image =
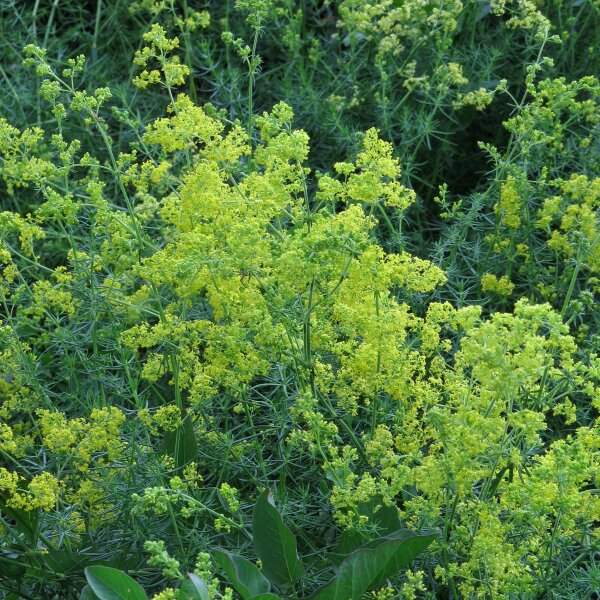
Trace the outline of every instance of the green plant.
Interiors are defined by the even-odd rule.
[[[597,13],[591,3],[468,2],[264,1],[193,4],[175,0],[79,4],[3,3],[0,42],[0,110],[0,507],[0,598],[152,597],[156,600],[260,598],[373,599],[580,597],[594,592],[597,552],[600,359],[598,355],[598,81],[586,71],[595,59]],[[24,66],[16,65],[21,44],[25,46]]]
[[[224,549],[218,549],[213,552],[216,563],[225,575],[226,579],[244,600],[264,600],[281,598],[270,591],[273,585],[288,597],[300,597],[293,590],[299,585],[304,574],[304,567],[297,554],[296,540],[273,505],[270,492],[263,492],[256,501],[253,512],[252,527],[254,548],[261,565],[260,569],[253,563]],[[435,534],[417,535],[405,530],[399,529],[386,532],[385,536],[373,539],[366,543],[361,537],[343,537],[334,556],[337,571],[331,580],[313,593],[310,597],[320,600],[360,600],[367,589],[380,586],[391,576],[405,568],[436,538]],[[80,598],[87,600],[96,597],[102,600],[115,600],[119,598],[147,598],[141,587],[124,573],[107,567],[87,567],[86,575],[91,591],[85,589]],[[173,592],[173,598],[199,600],[211,597],[208,586],[195,574],[191,572],[186,579],[182,576],[178,592]],[[401,524],[396,513],[385,510],[386,526],[393,529]],[[166,598],[164,591],[153,598]]]

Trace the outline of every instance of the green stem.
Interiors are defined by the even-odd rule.
[[[43,42],[43,49],[47,49],[48,42],[50,34],[50,30],[52,26],[57,7],[60,0],[54,0],[51,8],[48,20],[46,27],[45,34]]]
[[[102,0],[97,0],[97,6],[94,32],[92,48],[92,55],[94,59],[96,59],[98,38],[100,33],[100,27],[102,8]]]
[[[376,387],[371,410],[372,410],[371,419],[371,436],[374,437],[377,426],[377,421],[379,406],[378,407],[379,401],[379,376],[375,383]],[[375,310],[378,323],[379,325],[380,307],[380,298],[379,291],[376,290],[374,294],[375,302]],[[381,352],[380,339],[379,342],[377,352],[377,359],[376,370],[378,377],[380,372],[381,362]]]
[[[561,311],[561,318],[564,320],[574,289],[579,272],[580,268],[580,261],[578,260],[573,271],[568,290]]]
[[[250,141],[252,140],[253,128],[254,123],[253,114],[253,103],[254,83],[254,79],[256,71],[256,52],[260,30],[260,23],[258,23],[255,28],[255,32],[253,41],[251,57],[248,64],[249,68],[248,99],[248,136]]]

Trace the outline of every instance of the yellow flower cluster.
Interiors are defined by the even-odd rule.
[[[505,274],[499,278],[492,274],[487,273],[482,276],[481,281],[482,290],[485,292],[493,292],[501,296],[510,296],[513,292],[515,286]]]
[[[158,408],[152,415],[148,409],[143,409],[139,411],[138,416],[140,420],[148,429],[153,435],[157,435],[161,432],[171,432],[176,431],[181,424],[182,420],[181,410],[176,405],[166,405]]]
[[[547,243],[552,250],[566,258],[572,258],[577,257],[592,273],[600,274],[600,222],[597,215],[600,210],[600,178],[590,179],[585,175],[573,175],[567,180],[554,182],[562,195],[547,198],[538,213],[537,227],[546,231],[549,236]]]
[[[210,14],[207,10],[199,11],[191,9],[191,7],[184,5],[182,13],[176,13],[174,2],[166,0],[135,0],[130,3],[129,10],[132,14],[137,14],[142,12],[146,12],[150,14],[155,18],[160,16],[162,22],[173,22],[176,27],[183,33],[192,32],[199,28],[206,28],[210,23]]]
[[[54,452],[68,453],[69,457],[74,463],[78,471],[83,473],[87,471],[92,460],[99,466],[115,463],[123,450],[123,444],[120,438],[120,429],[125,420],[124,414],[114,406],[100,409],[93,409],[87,419],[79,418],[67,419],[63,413],[56,411],[38,410],[38,421],[44,446]]]
[[[458,0],[447,1],[433,0],[421,0],[409,3],[397,3],[392,0],[375,1],[371,0],[344,0],[339,7],[340,18],[338,28],[348,32],[350,37],[356,40],[363,36],[370,40],[377,39],[379,52],[383,54],[399,54],[409,45],[420,43],[429,36],[435,36],[454,31],[457,26],[457,21],[464,4]]]
[[[0,490],[7,499],[6,502],[9,507],[29,511],[39,509],[46,511],[54,509],[59,496],[60,483],[54,476],[49,473],[42,473],[33,477],[23,489],[20,484],[22,477],[16,473],[8,471],[4,467],[0,467]]]
[[[146,67],[153,59],[158,62],[160,69],[143,70],[133,81],[134,85],[143,89],[152,84],[161,84],[170,89],[185,82],[185,77],[190,73],[187,65],[181,63],[178,56],[168,56],[170,52],[179,46],[179,41],[177,37],[171,39],[166,36],[166,31],[156,22],[144,36],[144,41],[149,44],[137,52],[134,61],[137,66]]]
[[[402,332],[414,321],[405,308],[392,301],[388,290],[393,286],[426,292],[445,280],[439,268],[408,255],[387,255],[371,242],[369,233],[375,224],[373,210],[379,204],[403,211],[413,200],[414,194],[399,183],[400,169],[389,144],[379,139],[376,130],[368,131],[355,162],[335,165],[342,179],[321,176],[316,199],[330,208],[343,200],[348,208],[338,213],[324,209],[314,213],[307,207],[305,162],[308,152],[307,135],[289,128],[293,113],[283,103],[256,119],[262,141],[253,154],[258,170],[236,181],[232,179],[233,164],[249,152],[245,132],[235,125],[226,133],[222,124],[182,95],[177,98],[173,116],[157,120],[144,135],[145,141],[175,155],[194,149],[196,163],[188,170],[178,193],[166,197],[160,215],[174,226],[170,244],[143,261],[138,274],[152,286],[168,285],[179,299],[165,308],[160,323],[135,325],[122,338],[131,349],[154,348],[144,367],[144,375],[151,380],[176,371],[178,386],[188,390],[191,403],[204,401],[222,389],[242,389],[258,375],[266,373],[273,357],[301,355],[305,366],[328,387],[328,365],[318,357],[333,351],[341,357],[342,369],[334,388],[349,405],[356,405],[358,396],[371,397],[374,383],[360,384],[374,375],[363,370],[376,353],[384,357],[379,368],[401,370],[401,351],[389,345],[389,355],[385,351],[386,330]],[[213,319],[184,319],[180,315],[203,294],[209,302]],[[300,301],[312,314],[308,323],[289,309]],[[360,346],[353,342],[336,342],[336,330],[363,340]],[[381,312],[378,324],[369,324],[377,309]],[[315,333],[306,339],[307,326]]]
[[[402,497],[401,517],[414,526],[446,527],[448,545],[440,547],[439,579],[454,584],[464,597],[486,597],[490,588],[479,588],[482,580],[494,586],[493,597],[507,597],[515,593],[536,593],[536,576],[544,566],[544,553],[552,553],[547,531],[554,525],[559,540],[580,535],[596,518],[600,502],[586,487],[597,475],[599,466],[593,450],[600,441],[598,426],[580,427],[574,436],[545,447],[544,438],[548,420],[561,413],[563,374],[569,372],[573,384],[581,391],[592,372],[573,361],[576,347],[560,317],[548,305],[536,306],[520,300],[513,314],[496,313],[487,321],[469,320],[452,369],[443,364],[431,365],[423,381],[413,372],[410,395],[398,398],[396,424],[379,425],[363,445],[371,469],[360,471],[356,449],[328,447],[333,457],[323,463],[328,476],[335,483],[331,499],[338,521],[346,527],[363,528],[367,519],[361,508],[370,502],[394,504],[395,498]],[[590,386],[590,400],[595,397],[594,387]],[[449,514],[453,524],[448,530]]]
[[[196,463],[179,464],[181,456],[152,452],[158,436],[170,437],[190,425],[190,439],[243,464],[258,452],[253,439],[274,428],[271,398],[259,392],[274,380],[285,381],[280,419],[288,421],[276,441],[283,452],[306,453],[332,485],[330,501],[341,527],[373,532],[365,505],[396,507],[403,522],[416,529],[436,528],[444,533],[433,548],[438,579],[462,597],[533,597],[542,592],[542,572],[565,540],[596,539],[600,505],[593,487],[599,474],[600,429],[595,421],[578,427],[578,414],[600,408],[600,360],[593,355],[578,363],[577,344],[563,318],[548,305],[519,300],[512,311],[482,318],[482,307],[428,301],[417,311],[414,298],[426,298],[447,281],[442,269],[406,252],[388,253],[373,234],[381,218],[393,233],[416,194],[401,183],[401,165],[376,128],[367,130],[356,155],[310,183],[308,134],[292,128],[293,111],[283,102],[254,119],[257,136],[210,107],[199,107],[185,93],[173,97],[171,89],[184,83],[188,68],[170,55],[180,42],[153,24],[135,61],[144,68],[156,60],[161,70],[144,70],[135,82],[141,87],[161,82],[172,96],[167,115],[147,125],[134,149],[116,156],[107,150],[113,170],[89,155],[79,157],[79,145],[56,136],[44,158],[36,158],[42,134],[37,128],[20,132],[0,119],[0,152],[5,182],[11,192],[27,185],[40,190],[44,201],[32,216],[0,212],[1,293],[11,322],[0,327],[0,452],[17,461],[34,451],[51,466],[43,472],[0,467],[0,490],[9,508],[58,512],[62,499],[72,503],[68,527],[78,532],[115,518],[118,510],[105,492],[125,472],[125,411],[110,405],[86,409],[81,389],[50,374],[50,395],[35,378],[45,358],[108,369],[93,334],[81,360],[70,348],[87,316],[84,299],[99,297],[93,316],[130,389],[138,458],[161,475],[171,470],[167,484],[149,485],[133,499],[132,517],[208,518],[221,536],[244,528],[245,492],[210,474],[205,495]],[[536,231],[562,260],[576,259],[584,270],[600,273],[600,179],[575,174],[567,180],[541,176],[534,184],[523,170],[514,168],[500,185],[492,247],[524,261],[532,260],[534,241],[522,231],[533,214]],[[460,2],[346,0],[340,4],[341,27],[378,41],[379,57],[401,53],[404,45],[452,34],[463,7]],[[532,106],[509,121],[511,131],[525,131],[543,115],[550,94],[558,93],[594,127],[600,122],[592,105],[577,94],[599,91],[592,79],[574,86],[561,80],[534,86]],[[561,147],[567,125],[554,123],[549,131],[537,128],[526,151],[534,155],[538,145]],[[409,574],[399,591],[384,587],[374,596],[414,598],[425,589],[423,573]],[[65,239],[59,267],[47,267],[35,250],[45,237]],[[509,298],[515,288],[513,275],[483,274],[481,290]],[[431,86],[462,86],[468,83],[458,62],[438,68]],[[179,577],[179,565],[158,541],[146,547],[168,576]],[[74,96],[70,108],[86,110],[92,119],[109,92]],[[238,6],[259,21],[271,14],[272,2],[240,2]],[[242,423],[245,418],[254,433],[241,441],[217,423]],[[480,90],[462,95],[462,103],[484,109],[491,95]],[[53,103],[64,90],[47,78],[43,96]],[[86,172],[71,188],[56,185],[76,169]],[[64,393],[78,407],[70,414],[53,403]],[[523,0],[520,25],[527,28],[534,8]],[[411,90],[421,85],[415,64],[407,66]],[[94,401],[115,391],[108,385],[94,387]],[[569,425],[570,435],[552,438],[555,424]],[[161,11],[164,3],[141,2],[148,11]],[[219,513],[205,503],[205,496],[222,502]],[[71,76],[83,68],[82,59],[69,63]],[[508,4],[496,3],[492,10],[501,15]],[[44,63],[37,64],[43,76],[51,76]],[[155,598],[175,597],[168,588]]]
[[[35,156],[34,151],[38,149],[44,135],[43,131],[40,127],[27,128],[21,132],[9,124],[6,119],[0,117],[0,161],[2,178],[7,186],[7,192],[12,195],[17,188],[33,184],[40,185],[49,177],[55,173],[56,169],[52,162]]]
[[[500,219],[502,224],[510,228],[515,229],[521,225],[521,214],[524,201],[517,182],[513,176],[509,176],[506,182],[501,185],[500,192],[500,198],[494,209]]]
[[[598,218],[600,203],[600,181],[586,172],[593,173],[596,168],[593,157],[586,163],[586,146],[598,143],[597,126],[600,121],[600,82],[593,76],[567,83],[563,78],[535,82],[535,75],[541,67],[538,63],[529,72],[528,94],[529,100],[505,125],[513,139],[511,153],[519,156],[519,163],[500,167],[503,158],[491,147],[487,147],[501,172],[507,172],[500,186],[498,201],[494,205],[495,231],[485,238],[492,252],[502,258],[497,262],[499,273],[485,273],[481,280],[483,290],[509,296],[513,284],[532,289],[530,297],[550,302],[566,311],[576,288],[598,291],[597,278],[600,267],[600,225]],[[583,132],[577,138],[578,158],[573,158],[574,130]],[[495,186],[490,188],[490,195],[495,192]]]

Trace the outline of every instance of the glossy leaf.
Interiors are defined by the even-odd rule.
[[[79,600],[99,600],[97,596],[89,585],[86,585],[81,592],[79,598]]]
[[[20,562],[21,558],[15,554],[7,554],[9,555],[0,556],[0,574],[12,578],[21,578],[26,571],[26,565]]]
[[[141,586],[132,578],[120,570],[108,567],[100,566],[93,566],[85,569],[85,574],[89,585],[100,600],[148,600],[146,594]]]
[[[38,519],[39,510],[35,510],[27,511],[13,508],[6,505],[3,498],[0,498],[0,514],[7,516],[14,524],[16,528],[20,533],[24,534],[28,541],[35,543],[37,539]]]

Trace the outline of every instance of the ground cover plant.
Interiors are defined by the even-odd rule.
[[[600,591],[600,422],[600,80],[600,6],[596,0],[418,0],[222,0],[7,1],[0,4],[0,597],[8,599],[158,600],[594,598]]]

